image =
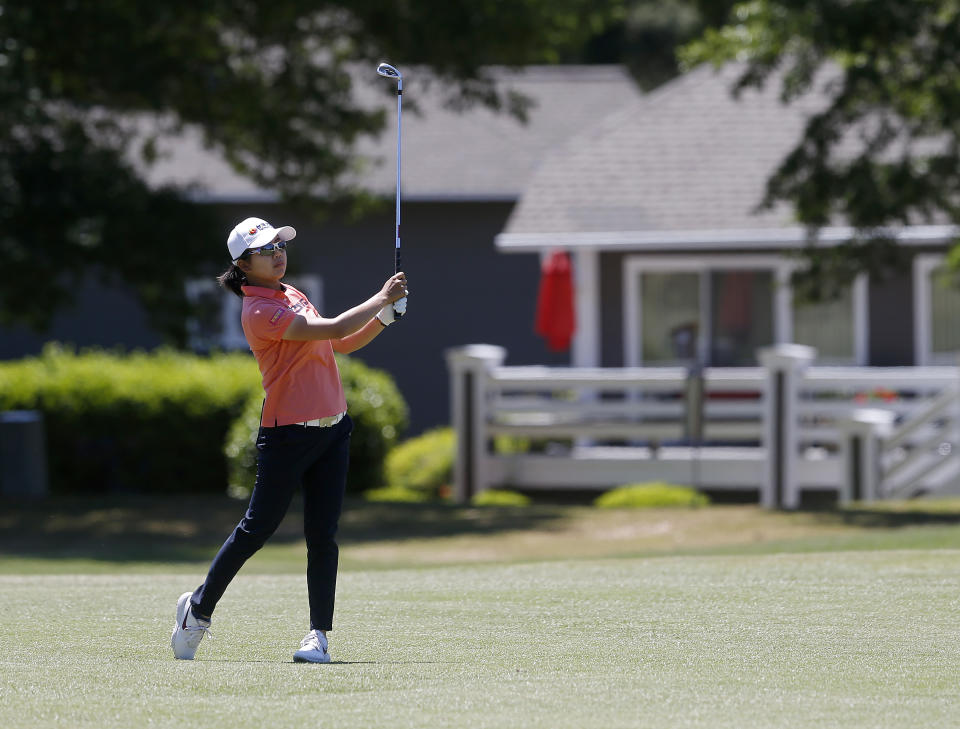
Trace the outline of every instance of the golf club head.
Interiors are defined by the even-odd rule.
[[[393,78],[400,80],[402,80],[402,76],[398,70],[391,65],[384,62],[379,64],[377,68],[377,73],[382,76]]]

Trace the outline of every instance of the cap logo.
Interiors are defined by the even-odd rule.
[[[257,229],[255,228],[251,228],[248,232],[248,234],[252,236],[257,234]]]

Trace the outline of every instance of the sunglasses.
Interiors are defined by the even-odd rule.
[[[278,250],[284,250],[287,246],[287,241],[281,241],[272,242],[255,249],[250,249],[245,253],[268,256],[272,255]]]

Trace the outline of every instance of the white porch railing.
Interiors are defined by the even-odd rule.
[[[627,483],[661,480],[705,489],[754,491],[765,507],[796,508],[805,489],[836,490],[841,501],[910,496],[918,491],[938,490],[960,476],[960,372],[957,367],[877,368],[809,367],[816,352],[802,345],[782,345],[759,352],[760,368],[707,368],[699,373],[680,368],[585,368],[503,367],[506,351],[492,345],[473,345],[447,352],[451,377],[453,422],[458,434],[454,492],[462,502],[481,489],[509,485],[525,489],[608,488]],[[492,447],[505,436],[514,439],[512,448]]]

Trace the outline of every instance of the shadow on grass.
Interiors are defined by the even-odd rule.
[[[244,514],[247,503],[222,496],[171,497],[116,495],[92,497],[53,497],[39,502],[0,500],[0,557],[47,560],[87,560],[111,563],[208,563]],[[338,540],[344,546],[390,541],[417,540],[456,536],[493,535],[533,529],[543,531],[562,530],[568,523],[569,506],[542,504],[521,508],[478,508],[439,504],[371,504],[355,498],[346,504]],[[960,526],[960,499],[945,501],[922,500],[854,505],[842,508],[807,509],[795,512],[761,512],[757,517],[769,534],[766,541],[776,541],[777,530],[786,525],[841,526],[869,532],[921,526]],[[268,544],[276,546],[298,544],[302,539],[303,506],[298,496],[285,519]],[[728,509],[745,508],[716,506],[714,527],[722,531]],[[648,518],[637,512],[638,521]]]
[[[354,665],[378,665],[377,661],[351,661],[333,660],[326,664],[303,662],[298,662],[291,660],[242,659],[218,659],[203,658],[196,659],[198,663],[202,662],[209,663],[227,663],[250,664],[260,664],[308,666],[311,665],[319,666]]]
[[[920,526],[953,526],[960,525],[960,503],[955,501],[949,502],[919,501],[891,502],[887,504],[856,505],[836,509],[804,511],[813,521],[823,524],[851,526],[866,529],[891,529]]]
[[[244,514],[247,502],[220,496],[165,497],[120,495],[88,497],[53,497],[40,501],[0,500],[0,556],[25,558],[94,560],[113,562],[209,562]],[[563,508],[543,505],[523,508],[476,508],[439,504],[371,504],[358,499],[347,501],[341,521],[338,541],[344,545],[406,539],[425,539],[457,535],[475,535],[547,527],[563,516]],[[298,496],[268,545],[292,544],[302,540],[303,508]]]

